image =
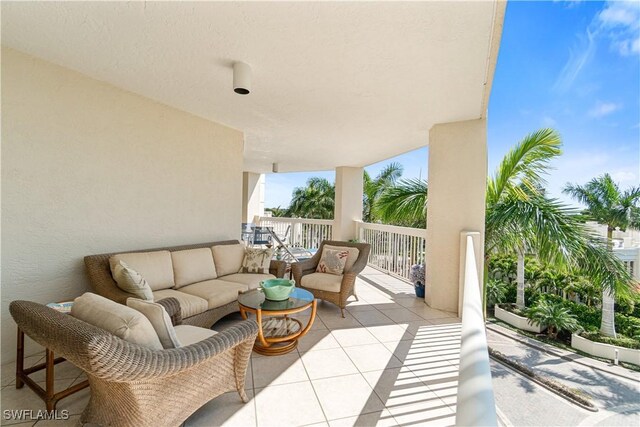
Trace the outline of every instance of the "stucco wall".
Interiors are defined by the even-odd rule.
[[[72,299],[88,289],[82,258],[88,254],[233,238],[238,238],[241,218],[243,136],[241,132],[194,116],[10,49],[2,48],[2,274],[2,362],[13,360],[15,350],[15,326],[8,312],[8,303],[18,298],[44,302]]]
[[[426,301],[431,307],[456,313],[459,307],[460,253],[460,232],[465,231],[478,231],[481,236],[479,249],[476,254],[480,280],[482,284],[482,266],[484,242],[485,216],[485,201],[487,170],[486,119],[439,124],[430,129],[429,142],[428,182],[429,187],[427,219],[426,276]]]

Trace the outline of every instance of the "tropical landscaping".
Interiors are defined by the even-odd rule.
[[[520,317],[539,331],[546,331],[546,340],[569,344],[574,333],[593,341],[640,350],[640,292],[629,271],[612,251],[612,239],[614,230],[640,229],[640,187],[621,189],[608,173],[583,184],[567,183],[563,191],[586,208],[579,210],[548,196],[545,190],[545,180],[551,161],[563,155],[561,136],[554,129],[544,128],[527,135],[509,150],[487,182],[485,248],[485,299],[487,315],[494,315],[494,306]],[[363,221],[425,229],[428,204],[428,185],[425,179],[404,179],[402,164],[390,163],[374,177],[364,172]],[[272,215],[305,218],[332,219],[336,187],[325,178],[310,178],[305,186],[294,189],[290,208],[271,208]],[[594,221],[607,226],[607,238],[595,234],[585,221]]]

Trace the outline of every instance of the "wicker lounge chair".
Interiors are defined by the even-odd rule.
[[[79,421],[96,425],[123,426],[178,426],[196,410],[210,400],[223,393],[236,390],[244,402],[248,400],[244,388],[246,371],[254,342],[257,335],[257,324],[253,321],[243,321],[205,340],[180,348],[155,351],[123,340],[101,329],[37,303],[26,301],[15,301],[10,304],[10,312],[19,327],[35,341],[65,358],[86,372],[89,380],[91,393],[89,402]],[[162,304],[167,308],[173,321],[180,321],[178,300],[162,300]]]
[[[346,306],[346,300],[352,295],[357,298],[355,291],[355,281],[357,276],[364,268],[367,264],[370,248],[369,243],[356,243],[340,241],[323,241],[315,255],[311,258],[307,260],[292,264],[292,273],[297,285],[311,292],[317,298],[331,302],[339,306],[341,310],[342,317],[344,318],[344,309]],[[327,290],[308,287],[303,283],[303,277],[310,274],[316,273],[316,269],[321,258],[323,249],[325,245],[344,247],[353,247],[359,250],[358,258],[350,269],[343,274],[339,288],[334,291]]]

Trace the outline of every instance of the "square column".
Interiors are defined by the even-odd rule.
[[[484,260],[485,203],[487,172],[486,119],[438,124],[431,128],[429,138],[428,183],[427,233],[426,251],[426,303],[434,308],[457,313],[459,308],[460,252],[463,248],[460,239],[460,232],[465,231],[479,232],[479,253],[475,254],[480,260]],[[483,264],[479,264],[480,280],[482,280]]]
[[[264,215],[264,197],[265,175],[251,172],[243,172],[242,199],[242,223],[250,223],[254,222],[254,217]]]
[[[335,202],[334,221],[332,237],[335,240],[347,240],[356,239],[356,221],[362,221],[363,201],[363,168],[355,167],[337,167],[335,171]]]

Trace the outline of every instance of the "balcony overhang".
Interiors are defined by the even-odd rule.
[[[470,2],[170,2],[69,2],[2,3],[2,43],[182,110],[241,130],[245,133],[244,170],[267,173],[275,161],[282,172],[332,169],[337,166],[361,167],[428,144],[428,131],[434,124],[484,118],[498,52],[505,7],[504,1]],[[250,64],[253,70],[253,92],[247,96],[236,95],[232,89],[232,63],[239,60]]]

